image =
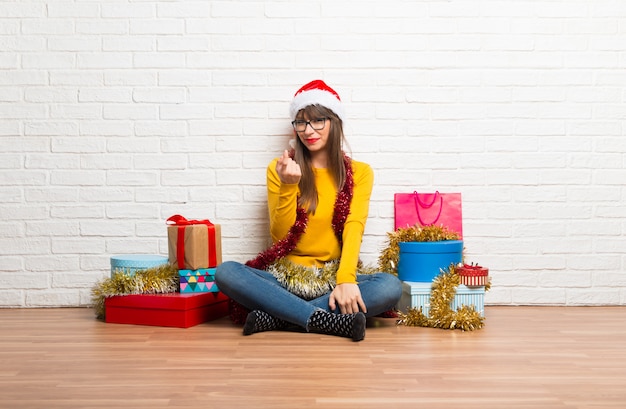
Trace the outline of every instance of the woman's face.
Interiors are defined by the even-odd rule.
[[[331,126],[331,122],[329,118],[321,117],[309,117],[305,112],[300,112],[296,119],[296,127],[303,127],[301,131],[296,130],[297,135],[300,140],[307,149],[312,152],[318,152],[324,150],[326,147],[328,142]]]

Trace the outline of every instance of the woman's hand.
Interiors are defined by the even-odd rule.
[[[329,299],[329,306],[331,310],[335,310],[337,306],[338,306],[342,314],[349,314],[361,311],[365,313],[367,312],[366,306],[361,296],[360,290],[357,284],[345,283],[347,284],[340,284],[335,287],[331,293]]]
[[[283,153],[282,157],[278,159],[276,166],[276,171],[282,183],[287,184],[295,184],[299,183],[302,174],[300,166],[290,157],[288,152],[286,149]]]

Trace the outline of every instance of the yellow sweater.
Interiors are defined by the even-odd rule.
[[[326,169],[314,168],[318,198],[318,204],[315,214],[309,214],[308,224],[296,247],[286,258],[297,264],[307,266],[320,266],[328,261],[340,259],[337,275],[337,284],[356,283],[356,271],[362,239],[369,210],[369,204],[374,178],[372,168],[368,164],[352,160],[354,182],[353,197],[343,233],[343,250],[341,249],[332,227],[332,219],[337,191],[331,173]],[[285,237],[290,228],[295,222],[299,188],[297,184],[282,184],[275,169],[278,157],[269,164],[267,172],[268,205],[270,220],[270,232],[274,243]]]

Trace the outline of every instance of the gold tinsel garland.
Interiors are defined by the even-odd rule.
[[[454,299],[458,287],[460,283],[460,279],[458,274],[455,270],[455,266],[451,265],[448,271],[442,271],[433,281],[430,299],[430,307],[429,316],[425,316],[421,309],[416,307],[409,308],[406,315],[399,311],[397,325],[428,327],[446,329],[459,329],[465,331],[471,331],[482,328],[484,324],[484,317],[476,310],[474,306],[463,305],[455,311],[451,309],[451,304]],[[490,287],[489,281],[485,287],[485,291],[488,291]]]
[[[107,297],[122,295],[141,294],[171,293],[178,291],[179,285],[179,278],[178,269],[169,264],[165,265],[136,271],[133,276],[122,270],[116,272],[111,278],[107,278],[98,283],[93,287],[91,292],[92,298],[92,304],[98,319],[105,319],[105,307],[104,302]]]
[[[283,258],[270,265],[267,271],[271,273],[284,288],[304,299],[309,300],[319,297],[333,290],[336,285],[336,274],[339,267],[339,260],[333,260],[326,263],[320,267],[308,267],[295,264],[285,258]],[[357,274],[370,274],[376,271],[373,267],[366,267],[359,263],[357,270]]]
[[[336,286],[336,274],[339,264],[336,260],[326,263],[321,267],[307,267],[295,264],[283,257],[268,267],[268,271],[275,277],[282,287],[304,299],[311,300],[329,292]]]

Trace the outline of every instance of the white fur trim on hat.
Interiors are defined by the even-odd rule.
[[[302,109],[310,105],[318,104],[332,110],[337,116],[343,120],[345,114],[343,106],[337,96],[330,92],[320,89],[312,89],[310,90],[306,90],[296,94],[290,106],[290,116],[291,120],[295,120],[297,113]]]

